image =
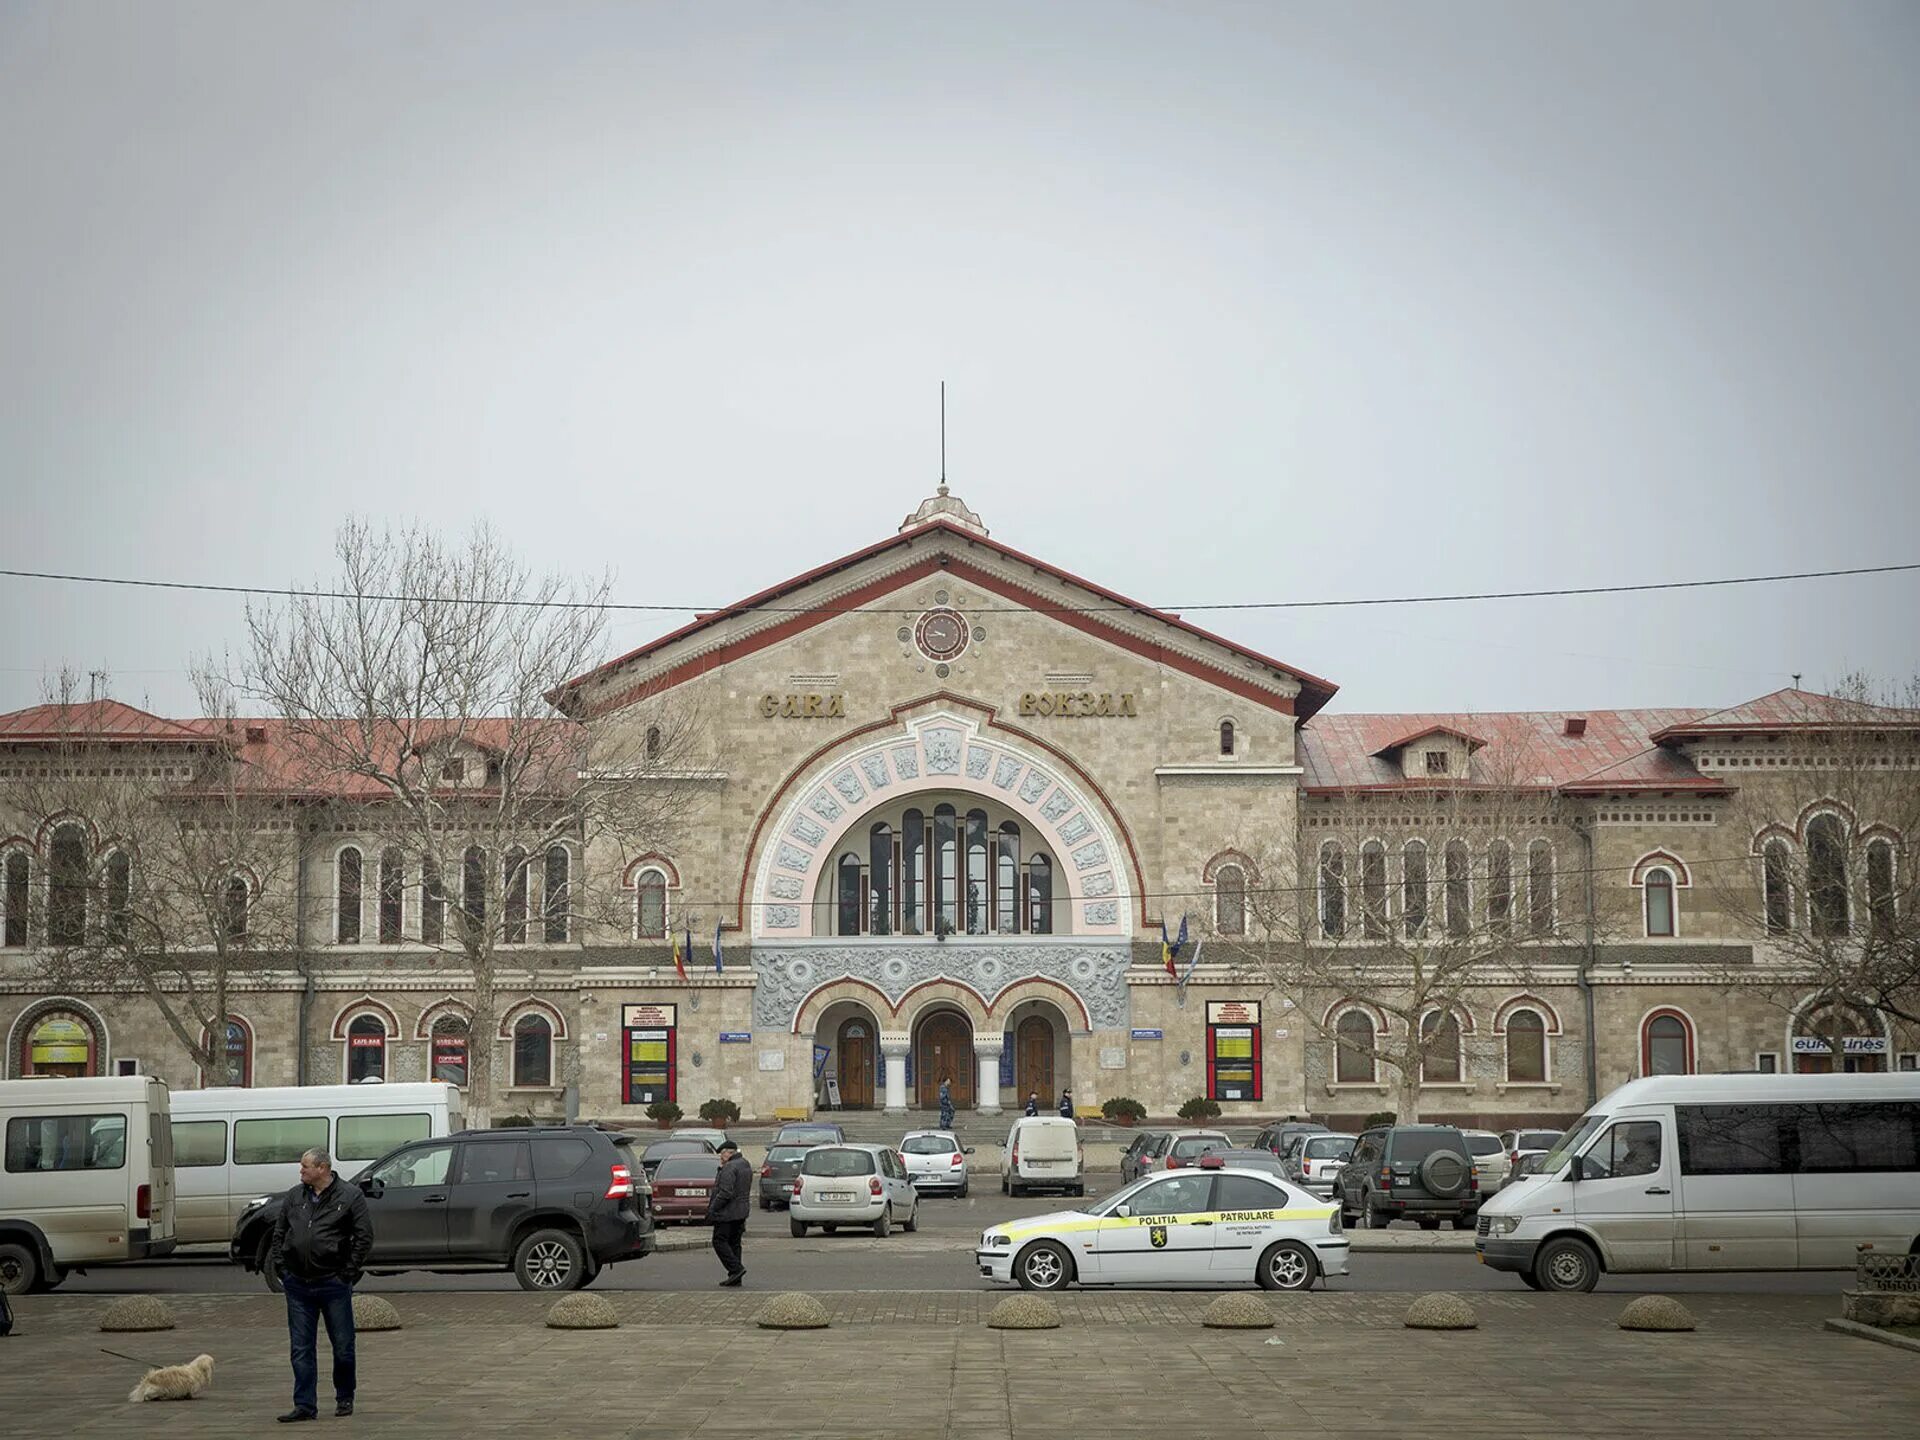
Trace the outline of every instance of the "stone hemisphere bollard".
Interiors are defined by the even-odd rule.
[[[1246,1328],[1257,1329],[1272,1328],[1275,1322],[1269,1305],[1253,1294],[1231,1293],[1220,1296],[1210,1303],[1202,1318],[1202,1325],[1208,1328]]]
[[[399,1314],[391,1302],[379,1296],[371,1295],[355,1295],[351,1301],[355,1332],[393,1331],[403,1328]]]
[[[1660,1295],[1649,1295],[1636,1298],[1625,1307],[1618,1320],[1619,1328],[1625,1330],[1663,1332],[1682,1332],[1696,1330],[1695,1318],[1683,1305],[1671,1297]]]
[[[104,1332],[132,1332],[169,1330],[175,1328],[175,1320],[169,1307],[156,1297],[145,1295],[122,1296],[111,1302],[103,1312],[98,1328]]]
[[[759,1328],[776,1329],[808,1329],[827,1328],[830,1323],[825,1307],[815,1298],[804,1293],[790,1292],[774,1296],[760,1311],[754,1319]]]
[[[571,1292],[558,1298],[549,1309],[545,1321],[547,1328],[582,1330],[618,1328],[620,1321],[612,1304],[603,1296],[579,1292]]]
[[[1053,1300],[1039,1295],[1014,1295],[1002,1299],[994,1308],[985,1323],[989,1328],[1023,1330],[1059,1328],[1061,1321],[1060,1310]]]
[[[1420,1295],[1409,1308],[1404,1323],[1407,1328],[1442,1330],[1464,1330],[1477,1328],[1477,1318],[1473,1307],[1459,1295],[1443,1292]]]

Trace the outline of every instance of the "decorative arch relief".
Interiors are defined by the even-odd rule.
[[[812,938],[814,907],[803,902],[820,867],[865,812],[907,793],[949,791],[978,795],[1015,812],[1061,859],[1057,881],[1072,886],[1075,936],[1127,936],[1130,932],[1131,896],[1116,834],[1104,811],[1051,766],[982,731],[975,721],[940,711],[908,722],[905,741],[897,731],[835,758],[788,801],[763,846],[757,869],[752,911],[753,935],[773,939]]]

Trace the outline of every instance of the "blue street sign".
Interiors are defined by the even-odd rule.
[[[751,1039],[751,1032],[730,1032],[724,1031],[719,1033],[719,1043],[726,1044],[749,1043]]]
[[[1164,1039],[1164,1031],[1159,1028],[1133,1028],[1130,1033],[1133,1040],[1140,1040],[1159,1041]]]

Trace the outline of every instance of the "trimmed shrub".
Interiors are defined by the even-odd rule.
[[[647,1107],[645,1113],[651,1119],[662,1125],[670,1125],[678,1122],[683,1117],[683,1111],[676,1103],[669,1101],[657,1101]]]
[[[698,1113],[701,1119],[713,1125],[720,1126],[737,1123],[741,1116],[740,1107],[734,1100],[722,1098],[710,1098],[699,1106]]]
[[[1102,1114],[1108,1119],[1129,1123],[1141,1121],[1147,1116],[1146,1107],[1140,1102],[1129,1097],[1113,1097],[1102,1102]]]
[[[522,1114],[509,1114],[495,1117],[491,1123],[494,1128],[523,1128],[530,1127],[535,1123],[530,1115]]]
[[[1195,1096],[1186,1101],[1177,1112],[1179,1118],[1190,1120],[1208,1120],[1217,1119],[1221,1113],[1220,1105],[1216,1101],[1200,1096]]]
[[[1389,1111],[1377,1111],[1367,1116],[1363,1124],[1362,1129],[1370,1129],[1382,1126],[1390,1126],[1396,1123],[1397,1119],[1395,1112]]]

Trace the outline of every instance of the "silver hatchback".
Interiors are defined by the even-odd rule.
[[[969,1164],[966,1157],[974,1153],[973,1147],[962,1147],[951,1132],[936,1130],[908,1132],[902,1139],[899,1154],[915,1189],[922,1194],[947,1193],[964,1198],[969,1192]]]
[[[917,1193],[898,1154],[886,1146],[848,1143],[818,1146],[806,1152],[789,1199],[790,1234],[802,1238],[813,1225],[832,1233],[842,1225],[869,1228],[876,1237],[885,1237],[895,1222],[908,1232],[917,1230]]]

